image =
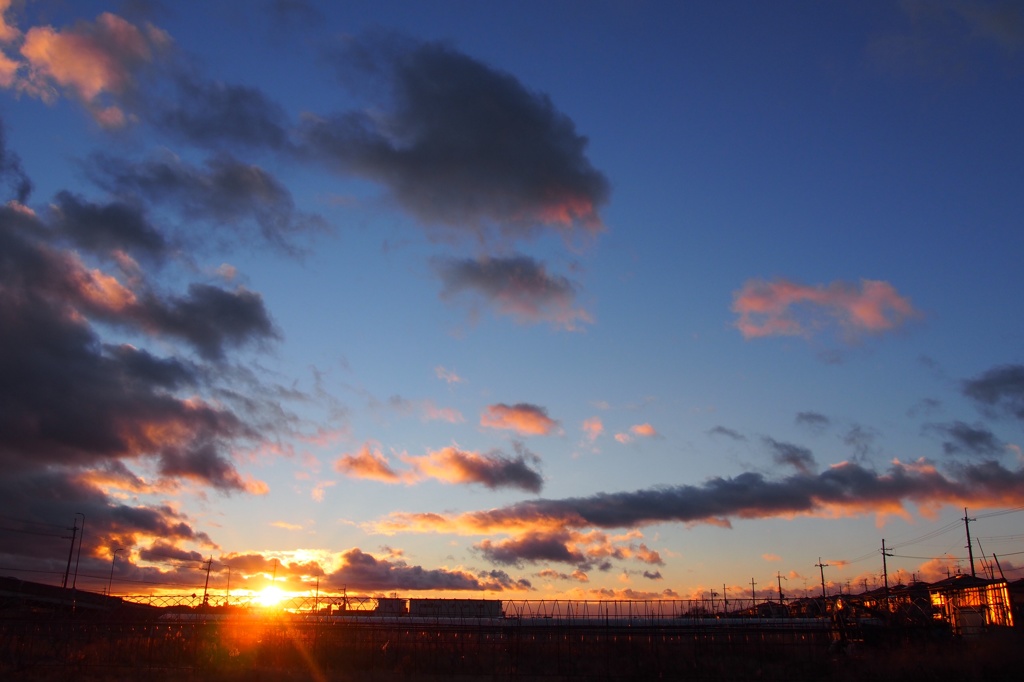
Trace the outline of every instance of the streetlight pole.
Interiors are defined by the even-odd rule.
[[[115,560],[116,560],[117,552],[123,551],[125,548],[119,547],[114,549],[112,556],[110,575],[108,579],[107,594],[108,598],[111,594],[112,576],[113,575]]]

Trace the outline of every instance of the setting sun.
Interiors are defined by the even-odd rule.
[[[258,604],[264,607],[270,607],[277,606],[285,597],[284,593],[276,586],[270,585],[261,590],[256,596],[256,600]]]

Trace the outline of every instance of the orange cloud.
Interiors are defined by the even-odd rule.
[[[488,406],[486,410],[481,416],[481,426],[498,429],[513,430],[525,435],[548,435],[558,428],[558,422],[549,418],[545,409],[531,404],[521,403],[511,406],[500,403]]]
[[[26,34],[20,52],[27,59],[31,72],[22,89],[47,99],[53,96],[47,84],[51,82],[72,92],[83,101],[100,125],[115,126],[125,123],[125,115],[118,106],[100,101],[105,97],[121,95],[132,86],[135,71],[144,63],[151,61],[153,48],[169,43],[169,36],[152,26],[142,30],[112,13],[102,13],[93,24],[82,22],[62,32],[48,26],[30,28]]]
[[[782,280],[767,282],[760,280],[750,280],[734,296],[732,311],[740,316],[735,325],[747,339],[771,336],[809,336],[823,327],[830,320],[838,324],[847,334],[878,333],[899,327],[907,320],[919,315],[908,299],[898,294],[893,286],[887,282],[874,280],[862,280],[859,288],[851,283],[837,281],[825,286],[809,286]]]
[[[334,466],[337,471],[356,478],[361,478],[390,483],[397,483],[402,481],[402,476],[392,469],[386,457],[378,450],[371,451],[369,444],[365,444],[356,455],[347,454],[336,460]]]
[[[543,484],[543,478],[530,466],[531,462],[527,456],[522,455],[514,459],[495,453],[485,455],[475,452],[463,451],[453,447],[447,447],[420,457],[409,457],[403,458],[415,467],[416,472],[421,476],[449,483],[478,483],[492,489],[503,487],[514,487],[533,492],[539,492]]]
[[[654,437],[659,435],[652,425],[647,423],[631,426],[630,430],[634,435],[642,437]]]

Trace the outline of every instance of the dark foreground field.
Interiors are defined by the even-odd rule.
[[[0,680],[146,680],[150,682],[197,680],[282,682],[308,680],[329,682],[359,680],[420,682],[430,680],[876,680],[931,681],[940,677],[962,681],[1020,678],[1023,638],[1019,630],[997,629],[968,640],[951,637],[946,631],[876,631],[865,641],[838,643],[827,629],[798,627],[783,629],[701,627],[681,628],[538,627],[514,621],[485,626],[329,625],[275,621],[220,623],[88,623],[67,621],[7,620],[0,624]]]

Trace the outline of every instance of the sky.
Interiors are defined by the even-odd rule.
[[[114,593],[195,592],[207,577],[216,594],[264,589],[506,599],[673,599],[817,594],[881,586],[883,540],[890,583],[968,572],[964,516],[968,517],[978,574],[1024,578],[1024,302],[1024,127],[1024,7],[1011,1],[743,2],[330,2],[263,0],[205,3],[0,0],[0,574],[59,585],[71,564],[70,585]]]

